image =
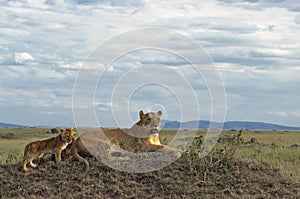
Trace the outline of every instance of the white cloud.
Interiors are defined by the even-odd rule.
[[[17,37],[24,36],[28,36],[30,33],[28,31],[20,30],[12,28],[0,28],[1,33],[6,36]]]
[[[269,115],[276,115],[282,117],[287,117],[290,115],[286,112],[282,111],[277,111],[275,112],[268,112]]]
[[[34,59],[29,53],[25,52],[22,52],[18,53],[20,52],[15,52],[14,54],[14,58],[16,63],[22,63],[28,61],[33,61]]]
[[[300,117],[300,111],[293,111],[291,114],[293,115],[291,116]]]
[[[296,119],[299,119],[300,115],[300,111],[268,111],[267,114],[273,116],[273,117],[277,117],[277,116],[281,118],[287,118],[292,117]]]
[[[16,92],[20,103],[35,105],[46,108],[47,104],[64,107],[69,101],[58,101],[53,104],[57,96],[67,92],[70,96],[76,73],[79,69],[96,71],[105,67],[101,63],[91,62],[85,60],[91,51],[104,41],[125,31],[143,27],[151,27],[170,28],[192,38],[205,48],[215,63],[224,80],[228,98],[227,102],[230,107],[229,120],[237,120],[247,115],[249,119],[270,120],[270,115],[262,113],[271,112],[277,115],[276,122],[290,124],[298,122],[290,117],[298,114],[291,114],[292,107],[298,103],[299,83],[300,50],[299,3],[290,0],[282,1],[216,1],[212,0],[204,1],[185,0],[181,1],[148,1],[144,0],[138,1],[129,0],[121,1],[70,0],[64,1],[13,0],[15,1],[1,2],[0,45],[1,84],[6,92],[21,89],[32,94],[28,95]],[[196,92],[203,92],[206,87],[198,82],[197,75],[183,67],[186,63],[175,57],[160,52],[128,56],[110,67],[107,71],[106,87],[101,92],[109,100],[109,81],[113,82],[118,80],[125,71],[132,70],[138,66],[160,64],[175,68],[192,81]],[[43,93],[43,89],[53,89],[54,93],[50,100],[44,100],[35,101],[35,92],[45,94],[51,91]],[[5,93],[1,93],[2,104],[13,106],[14,101],[10,101],[5,97]],[[238,113],[240,110],[256,112],[242,115]],[[109,105],[101,101],[99,107],[109,108]],[[180,48],[194,52],[182,43]],[[154,37],[154,35],[136,35],[136,37]],[[281,113],[290,113],[283,118]],[[122,46],[117,44],[116,50]],[[121,91],[126,90],[125,85]],[[203,104],[203,98],[199,103]],[[46,113],[50,110],[42,110]],[[133,75],[132,81],[136,80]]]
[[[104,111],[111,110],[112,107],[112,103],[110,102],[105,103],[101,102],[95,102],[96,110]]]
[[[45,4],[46,0],[27,0],[27,2],[29,5],[30,6],[36,8],[38,8],[45,9],[49,7]]]

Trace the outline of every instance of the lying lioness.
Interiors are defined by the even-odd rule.
[[[139,111],[140,120],[136,123],[129,129],[125,130],[119,129],[104,129],[93,131],[88,131],[84,133],[72,144],[71,149],[72,153],[77,159],[85,164],[86,172],[89,171],[89,162],[84,158],[80,155],[91,155],[91,151],[104,149],[98,146],[100,145],[107,144],[106,146],[112,148],[119,147],[129,151],[149,152],[158,150],[163,148],[165,150],[174,151],[174,152],[178,158],[180,156],[180,152],[175,149],[161,144],[159,139],[160,121],[162,117],[162,112],[158,111],[157,113],[151,112],[144,114],[143,111]]]
[[[30,143],[26,145],[24,152],[24,157],[22,162],[22,166],[24,173],[28,170],[26,166],[29,162],[32,167],[36,167],[37,165],[32,162],[34,158],[38,157],[39,155],[43,153],[47,153],[52,152],[50,153],[55,153],[55,159],[58,164],[61,160],[61,152],[71,143],[76,139],[77,135],[75,129],[71,128],[72,129],[68,128],[68,129],[63,128],[62,127],[61,132],[58,136],[44,140],[40,141],[35,141]]]

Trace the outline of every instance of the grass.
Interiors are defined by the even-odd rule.
[[[234,156],[243,160],[256,163],[267,164],[272,168],[279,171],[281,175],[287,178],[300,182],[300,131],[250,131],[246,130],[248,131],[243,131],[242,137],[245,143],[239,147]],[[172,140],[177,132],[176,130],[163,130],[160,135],[162,141],[165,144]],[[229,137],[237,131],[223,131],[221,137]],[[256,138],[259,143],[253,144],[246,144],[246,142],[249,142],[251,138]],[[198,135],[205,135],[206,131],[204,130],[199,130],[195,132]]]
[[[288,147],[282,148],[277,148],[262,146],[258,146],[255,148],[242,148],[238,151],[237,155],[243,159],[253,162],[261,163],[270,165],[272,167],[270,168],[278,169],[282,175],[288,178],[293,178],[300,182],[300,154],[299,149],[287,148]]]
[[[296,181],[300,182],[300,146],[296,147],[292,147],[292,145],[296,145],[296,146],[300,144],[300,132],[294,131],[246,131],[243,136],[245,141],[249,141],[253,137],[257,139],[259,143],[252,145],[244,145],[237,151],[236,156],[247,161],[265,164],[269,164],[271,168],[278,169],[279,171],[284,177],[296,180]]]
[[[44,139],[55,136],[52,134],[45,133],[46,129],[36,128],[0,128],[0,163],[1,165],[6,164],[11,164],[19,162],[22,159],[25,146],[30,142],[41,139]]]
[[[259,141],[264,144],[272,144],[280,146],[290,146],[293,144],[300,144],[300,132],[298,131],[244,131],[244,132],[243,136],[246,141],[250,140],[250,138],[255,137]]]
[[[300,132],[290,131],[244,131],[242,137],[246,143],[252,138],[256,138],[259,143],[257,144],[244,144],[236,151],[235,157],[251,162],[266,164],[270,165],[271,168],[278,169],[281,174],[285,177],[300,182]],[[13,164],[21,161],[26,144],[32,141],[52,137],[57,135],[46,133],[45,132],[50,129],[34,128],[0,128],[0,164]],[[164,144],[168,143],[176,136],[177,132],[176,130],[162,130],[160,134],[161,142]],[[237,132],[232,131],[223,131],[222,136],[226,137],[226,136]],[[198,135],[205,135],[205,130],[194,131]],[[180,135],[178,139],[184,142],[185,137]],[[292,147],[292,145],[298,145],[298,147]]]

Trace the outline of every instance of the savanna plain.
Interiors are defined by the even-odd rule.
[[[83,165],[71,156],[64,154],[62,164],[56,165],[53,158],[46,161],[41,157],[36,160],[40,166],[25,173],[19,169],[25,147],[28,142],[56,136],[55,134],[50,133],[50,129],[40,128],[0,128],[0,198],[38,198],[42,197],[55,198],[300,198],[300,132],[296,131],[224,130],[219,138],[218,142],[210,153],[205,158],[199,158],[198,154],[205,138],[206,130],[195,130],[196,136],[189,147],[178,160],[159,170],[145,173],[128,173],[112,169],[92,157],[87,157],[92,166],[89,172],[85,174]],[[164,144],[169,143],[179,132],[174,129],[163,129],[160,133],[160,141]],[[184,131],[180,131],[182,139],[187,139],[184,135]]]

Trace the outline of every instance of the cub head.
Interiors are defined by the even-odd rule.
[[[158,113],[152,112],[146,113],[146,114],[141,110],[139,113],[140,119],[137,123],[137,125],[141,126],[146,132],[148,135],[149,136],[157,134],[159,132],[161,123],[162,113],[161,111],[156,112]]]
[[[60,129],[61,133],[61,137],[63,141],[68,143],[69,144],[73,142],[77,138],[77,134],[74,128],[62,128]]]

